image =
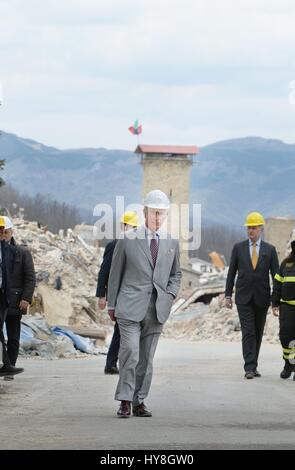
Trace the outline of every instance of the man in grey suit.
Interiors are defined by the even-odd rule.
[[[245,378],[250,379],[261,376],[257,369],[258,363],[258,359],[267,313],[270,303],[270,290],[269,275],[271,274],[273,279],[278,269],[278,259],[275,247],[261,240],[263,229],[265,222],[263,216],[257,212],[252,212],[247,217],[246,223],[248,235],[248,240],[236,244],[233,248],[227,277],[225,294],[226,304],[227,308],[232,308],[232,295],[236,274],[238,273],[236,285],[235,299],[240,320],[242,333],[242,345],[244,361]]]
[[[148,394],[152,379],[153,359],[159,338],[162,331],[164,322],[168,319],[172,305],[180,287],[181,277],[179,258],[179,245],[178,240],[173,239],[162,227],[166,219],[170,203],[166,194],[159,190],[154,190],[147,194],[144,203],[144,209],[145,225],[124,233],[123,238],[118,240],[114,252],[108,286],[108,308],[110,319],[118,321],[121,337],[119,356],[119,380],[114,398],[122,403],[116,415],[123,418],[131,416],[131,402],[133,406],[133,415],[140,417],[149,417],[153,414],[145,407],[144,400]]]

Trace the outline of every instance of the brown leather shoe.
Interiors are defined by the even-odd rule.
[[[117,412],[117,416],[123,418],[129,418],[131,415],[131,402],[129,401],[124,400],[120,402],[122,403],[121,404],[118,411]]]
[[[151,417],[152,415],[152,414],[146,407],[144,403],[141,403],[141,404],[134,406],[133,407],[133,416],[142,417]]]

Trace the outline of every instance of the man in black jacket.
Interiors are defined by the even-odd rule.
[[[279,267],[278,259],[275,247],[261,240],[263,229],[265,222],[263,216],[257,212],[252,212],[247,217],[246,223],[248,235],[248,240],[236,244],[233,248],[227,277],[225,295],[226,300],[225,303],[227,308],[232,308],[232,295],[236,274],[238,273],[235,289],[235,301],[240,319],[242,334],[242,344],[244,361],[245,377],[248,379],[261,376],[257,369],[258,363],[258,359],[267,313],[270,303],[270,293],[269,274],[271,274],[273,279]]]
[[[7,333],[7,350],[10,363],[14,366],[17,360],[19,349],[19,343],[21,327],[21,321],[22,315],[27,313],[28,306],[32,301],[35,285],[35,271],[32,256],[27,248],[16,244],[13,235],[13,225],[11,221],[8,217],[4,217],[5,221],[5,226],[4,237],[7,243],[15,247],[15,253],[13,271],[12,269],[10,284],[10,301],[5,321]]]
[[[100,269],[98,276],[96,295],[98,298],[98,306],[101,310],[105,309],[107,300],[107,287],[113,254],[117,240],[113,240],[106,245],[102,263]],[[119,372],[117,365],[119,349],[120,347],[120,331],[117,322],[115,322],[113,336],[109,348],[107,356],[106,365],[104,370],[105,374],[118,374]],[[120,221],[122,230],[126,231],[138,226],[139,226],[137,212],[129,211],[123,214]]]
[[[10,300],[10,281],[15,259],[15,247],[8,245],[4,239],[5,221],[3,216],[0,216],[0,242],[1,246],[0,253],[0,325],[0,342],[2,345],[2,359],[3,365],[0,369],[0,376],[12,376],[23,372],[24,368],[16,368],[10,363],[8,354],[6,349],[3,331],[3,328]]]

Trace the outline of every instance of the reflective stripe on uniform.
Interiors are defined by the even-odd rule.
[[[295,276],[287,276],[283,277],[278,274],[276,274],[274,278],[278,281],[282,283],[289,282],[294,282],[295,284]]]
[[[283,353],[283,358],[287,360],[294,360],[295,358],[295,352],[288,354]]]
[[[283,352],[288,353],[294,351],[295,353],[295,347],[293,348],[282,348]]]
[[[289,300],[289,301],[281,299],[280,302],[281,302],[291,305],[295,306],[295,300]]]
[[[282,348],[283,352],[283,358],[287,360],[294,359],[295,357],[295,347],[291,348]]]

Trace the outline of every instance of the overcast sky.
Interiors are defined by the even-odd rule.
[[[278,138],[290,143],[295,142],[295,99],[291,100],[289,84],[295,77],[295,0],[56,0],[0,0],[0,79],[3,90],[3,104],[0,108],[0,129],[62,148],[77,147],[100,147],[134,149],[137,140],[127,130],[137,117],[143,125],[142,143],[155,144],[190,144],[203,145],[224,139],[254,135],[271,138]]]

